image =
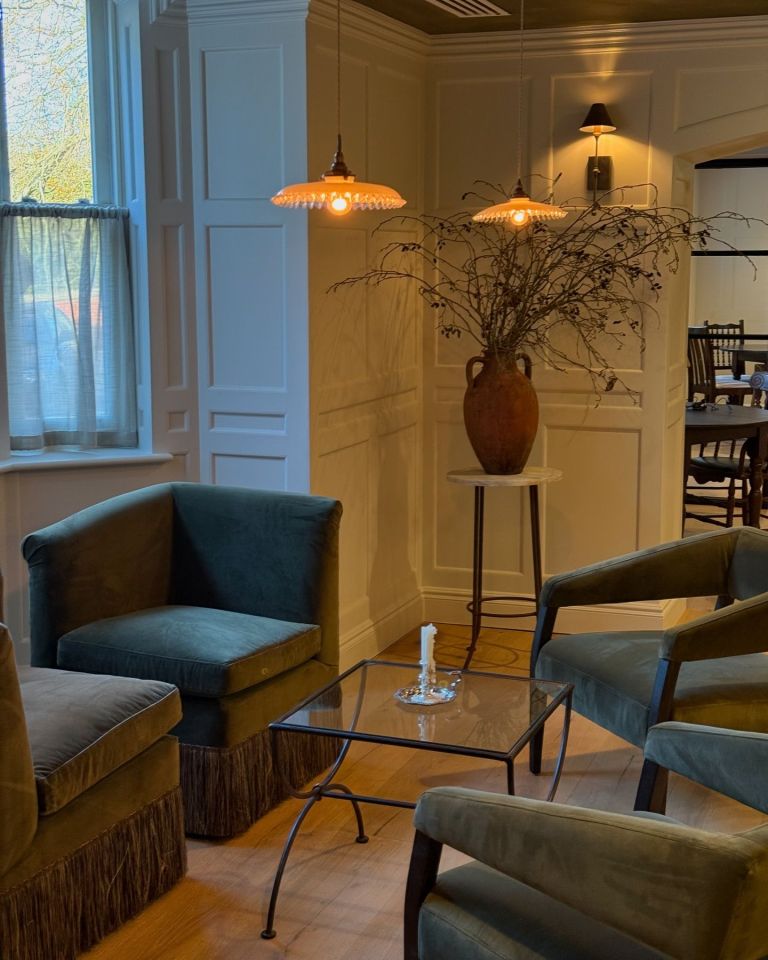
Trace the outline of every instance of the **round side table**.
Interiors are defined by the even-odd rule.
[[[482,593],[484,522],[484,496],[486,487],[529,487],[530,515],[535,596],[533,601],[537,612],[542,579],[538,489],[540,484],[559,481],[562,477],[562,471],[554,468],[544,467],[527,467],[520,474],[506,475],[489,474],[479,470],[460,470],[448,472],[447,477],[449,482],[473,486],[475,490],[474,507],[473,564],[472,599],[466,606],[472,616],[471,637],[463,669],[468,669],[475,651],[481,627],[482,617],[511,618],[532,616],[528,612],[511,614],[495,613],[483,613],[483,604],[491,601],[510,600],[528,600],[532,598],[519,595],[483,597]]]

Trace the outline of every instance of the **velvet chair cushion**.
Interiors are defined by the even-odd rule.
[[[474,862],[439,874],[435,887],[422,906],[419,921],[419,960],[568,960],[594,960],[598,957],[625,960],[664,960],[667,956],[648,947],[530,887],[478,862]]]
[[[172,729],[182,716],[178,691],[170,684],[112,676],[100,676],[43,668],[21,668],[20,673],[21,690],[34,769],[40,813],[46,815],[56,812],[149,747]]]
[[[555,637],[543,647],[535,668],[536,676],[543,679],[574,683],[574,709],[631,743],[642,746],[646,736],[649,704],[658,665],[661,632],[629,632],[600,633]],[[676,691],[673,714],[675,720],[768,732],[768,655],[762,653],[718,659],[682,663]]]
[[[20,859],[32,841],[37,826],[38,814],[32,759],[19,687],[13,645],[6,627],[0,623],[0,877]]]
[[[160,680],[174,684],[185,694],[206,697],[218,697],[235,693],[264,682],[310,660],[320,651],[320,628],[314,624],[288,622],[226,610],[192,606],[162,606],[91,623],[73,630],[59,640],[58,665],[66,669]]]
[[[763,733],[730,729],[672,721],[656,725],[649,730],[645,746],[645,757],[670,770],[768,814],[768,736]]]
[[[263,730],[273,721],[335,677],[335,668],[314,659],[261,683],[230,695],[216,698],[182,695],[183,718],[173,731],[183,743],[214,747],[233,747]]]

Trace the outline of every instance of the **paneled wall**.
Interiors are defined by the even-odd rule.
[[[273,207],[269,199],[283,184],[304,179],[306,170],[306,77],[305,22],[307,0],[289,0],[281,3],[196,0],[187,3],[190,51],[191,124],[196,282],[201,481],[304,492],[309,486],[307,243],[305,214]]]
[[[707,159],[730,148],[768,143],[768,18],[696,23],[532,32],[526,38],[525,75],[521,91],[515,76],[517,45],[515,36],[437,38],[429,49],[426,201],[429,208],[445,213],[461,208],[461,196],[476,178],[513,185],[516,174],[516,133],[518,98],[522,96],[523,173],[557,177],[556,200],[584,205],[586,164],[594,142],[577,129],[592,102],[605,101],[618,130],[600,140],[601,153],[613,156],[615,184],[657,184],[659,203],[691,202],[691,160]],[[542,419],[531,463],[562,468],[565,480],[544,490],[544,574],[555,573],[679,536],[680,524],[684,347],[688,305],[687,265],[668,283],[656,318],[647,320],[645,351],[629,343],[615,359],[624,381],[638,393],[635,402],[624,390],[597,397],[586,374],[576,368],[560,372],[540,362],[533,370]],[[472,491],[447,484],[446,471],[474,465],[462,424],[463,365],[477,345],[443,341],[425,324],[425,396],[423,584],[426,618],[464,620],[471,568]],[[486,588],[494,594],[533,594],[527,504],[519,491],[495,490],[486,505]],[[622,624],[631,627],[654,626],[677,614],[669,604],[634,604],[619,609],[593,608],[570,612],[565,628]],[[653,192],[648,186],[635,186],[624,198],[640,206],[652,202]],[[530,191],[546,193],[546,183],[533,177]],[[747,97],[732,94],[743,83]]]
[[[421,463],[421,312],[412,292],[396,287],[367,290],[360,287],[329,294],[331,284],[365,270],[380,246],[412,236],[410,225],[369,211],[339,218],[318,210],[309,217],[310,292],[311,491],[340,498],[344,505],[341,538],[341,610],[342,660],[346,663],[374,654],[420,621]],[[358,179],[390,184],[409,201],[401,212],[407,216],[422,211],[425,58],[423,43],[413,31],[401,30],[344,3],[342,47],[342,122],[345,158]],[[328,168],[336,145],[336,59],[335,4],[313,1],[309,23],[309,176],[314,179]]]

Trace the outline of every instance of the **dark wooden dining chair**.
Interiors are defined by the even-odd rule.
[[[711,337],[688,336],[688,399],[693,400],[697,394],[702,395],[705,402],[712,403],[716,402],[718,397],[726,397],[730,403],[743,403],[744,398],[752,393],[751,384],[729,377],[717,377],[715,363],[715,350]]]
[[[719,441],[714,444],[700,444],[697,453],[691,457],[684,495],[684,517],[723,527],[733,527],[737,504],[741,509],[742,521],[746,526],[749,522],[748,479],[750,474],[750,465],[746,443],[742,441]],[[691,512],[689,506],[712,508],[719,512]],[[706,488],[706,484],[720,484],[720,491],[712,487]]]
[[[739,367],[735,368],[732,355],[727,348],[743,344],[744,326],[744,320],[739,320],[734,322],[720,323],[711,323],[705,320],[704,329],[707,338],[712,346],[714,371],[717,380],[739,380],[744,372],[742,360]]]

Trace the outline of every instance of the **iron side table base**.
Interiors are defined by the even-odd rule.
[[[367,803],[415,810],[416,802],[356,794],[345,785],[333,780],[351,747],[352,739],[346,739],[341,747],[338,757],[324,777],[308,791],[299,791],[288,785],[291,795],[305,801],[292,826],[284,845],[274,878],[265,926],[260,935],[262,939],[269,940],[274,939],[276,935],[274,924],[277,902],[284,871],[292,848],[304,821],[314,805],[324,798],[344,800],[352,804],[356,819],[358,832],[354,842],[362,844],[367,843],[369,839],[365,832],[360,803]],[[558,751],[546,800],[553,801],[561,776],[569,734],[573,691],[571,686],[561,704],[564,708],[563,724]],[[511,797],[515,792],[514,769],[514,759],[525,748],[523,743],[516,752],[503,758],[488,755],[487,759],[500,759],[505,764],[507,792]],[[546,716],[529,731],[525,743],[529,743],[535,733],[544,727]],[[279,728],[272,728],[275,761],[279,760],[277,750],[277,733]],[[463,754],[460,750],[447,748],[445,752]],[[398,742],[382,738],[379,742],[383,743]],[[336,735],[342,737],[340,730]]]
[[[534,583],[534,598],[515,595],[486,597],[482,595],[484,533],[484,501],[485,487],[477,485],[475,489],[473,543],[473,567],[472,600],[465,606],[472,616],[471,634],[466,656],[462,669],[469,669],[477,644],[482,624],[482,617],[488,617],[510,619],[534,616],[538,615],[538,601],[542,584],[540,530],[538,488],[535,484],[529,487],[530,514]],[[509,614],[483,612],[483,603],[500,600],[521,600],[533,603],[533,611]]]

